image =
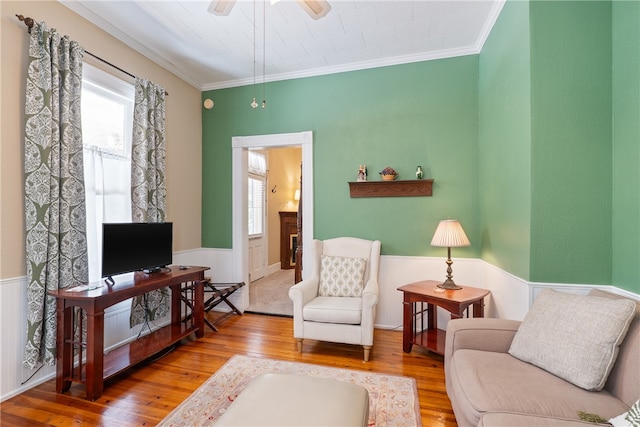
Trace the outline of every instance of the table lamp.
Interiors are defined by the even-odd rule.
[[[450,290],[454,290],[461,289],[461,287],[455,284],[452,278],[452,272],[451,247],[463,247],[470,246],[470,243],[459,221],[447,219],[448,220],[441,220],[435,232],[431,242],[431,246],[440,247],[447,247],[447,274],[446,279],[442,284],[436,285],[440,288]]]

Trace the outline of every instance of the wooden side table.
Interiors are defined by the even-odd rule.
[[[444,355],[446,331],[437,328],[437,307],[441,307],[451,313],[451,318],[461,318],[471,304],[473,308],[473,317],[484,317],[484,299],[491,291],[462,285],[462,290],[442,290],[436,286],[441,282],[430,280],[426,280],[401,286],[397,289],[403,292],[403,352],[411,352],[412,346],[416,344],[440,355]],[[424,303],[428,305],[424,309]]]

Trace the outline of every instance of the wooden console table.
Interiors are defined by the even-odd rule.
[[[441,355],[444,354],[445,347],[446,331],[437,328],[437,306],[441,307],[450,312],[452,319],[463,317],[465,311],[471,304],[473,308],[473,317],[484,317],[484,299],[490,292],[489,290],[470,287],[462,284],[462,289],[456,290],[442,290],[436,286],[441,282],[430,280],[426,280],[402,286],[397,289],[403,292],[403,352],[411,352],[413,343]],[[428,304],[424,310],[424,303]],[[426,329],[425,326],[425,315],[426,317]],[[417,308],[420,302],[420,309]]]
[[[190,267],[183,269],[173,266],[170,271],[150,274],[136,272],[132,280],[118,282],[112,287],[102,286],[95,289],[68,288],[47,292],[57,300],[57,321],[56,392],[61,393],[68,390],[73,381],[85,383],[87,400],[95,400],[100,397],[104,387],[104,380],[113,376],[170,346],[193,333],[199,338],[204,335],[204,273],[209,267]],[[104,354],[104,309],[124,300],[164,287],[171,287],[171,324]],[[87,316],[86,331],[86,343],[73,335],[76,329],[82,330],[82,325],[76,325],[75,307],[85,310]],[[187,300],[192,308],[192,316],[182,315],[181,304],[182,300]]]

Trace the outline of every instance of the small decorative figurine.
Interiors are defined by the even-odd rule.
[[[359,165],[358,173],[357,182],[362,182],[366,181],[366,165],[365,165],[364,169],[362,165]]]
[[[423,173],[422,166],[418,165],[416,171],[416,179],[421,180],[423,177]]]

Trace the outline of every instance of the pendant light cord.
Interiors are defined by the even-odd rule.
[[[263,68],[262,72],[263,76],[263,85],[262,83],[263,95],[262,108],[265,109],[266,107],[265,83],[266,77],[266,0],[264,0],[263,5],[263,64]]]
[[[256,0],[253,0],[253,23],[252,21],[253,29],[253,99],[251,105],[252,108],[256,108],[257,104],[256,103]]]

